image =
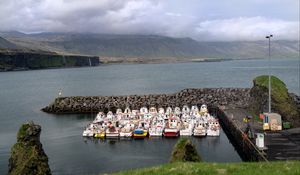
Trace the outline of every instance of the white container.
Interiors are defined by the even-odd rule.
[[[256,144],[257,147],[260,148],[264,148],[264,134],[262,133],[257,133]]]

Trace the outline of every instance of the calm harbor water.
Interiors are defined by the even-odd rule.
[[[83,127],[93,119],[94,115],[55,115],[43,113],[39,110],[57,97],[58,89],[63,89],[63,95],[67,96],[76,95],[119,95],[161,93],[171,93],[186,88],[221,87],[251,87],[253,78],[258,75],[267,74],[267,60],[238,60],[222,62],[198,63],[154,64],[126,65],[113,65],[85,68],[58,69],[0,73],[0,174],[6,174],[10,149],[16,141],[16,132],[22,123],[32,120],[42,126],[41,140],[45,151],[49,158],[50,167],[54,174],[96,174],[140,167],[151,166],[168,162],[172,148],[177,139],[161,139],[163,138],[139,140],[102,141],[95,139],[88,139],[81,137]],[[220,137],[212,138],[192,138],[199,152],[205,161],[224,162],[242,161],[223,132]],[[272,73],[282,79],[286,84],[290,91],[299,94],[298,83],[299,79],[298,68],[299,60],[294,59],[272,60]]]

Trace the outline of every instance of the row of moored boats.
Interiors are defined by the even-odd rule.
[[[115,114],[110,110],[106,115],[102,112],[99,112],[95,118],[83,131],[83,136],[101,138],[113,138],[126,137],[141,138],[159,136],[169,137],[188,136],[220,136],[220,126],[217,118],[209,114],[208,110],[206,105],[202,105],[200,109],[196,106],[189,107],[185,105],[182,109],[176,106],[173,110],[170,106],[166,110],[163,108],[159,108],[158,110],[154,107],[149,108],[143,107],[139,110],[131,110],[127,108],[123,111],[118,108]]]

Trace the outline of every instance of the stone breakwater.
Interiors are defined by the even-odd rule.
[[[184,105],[199,105],[206,104],[209,106],[225,106],[228,108],[245,108],[249,106],[250,100],[250,88],[204,88],[202,89],[185,89],[176,93],[168,94],[161,94],[139,95],[117,96],[83,96],[61,97],[56,98],[54,102],[42,109],[44,112],[53,113],[92,113],[102,111],[106,112],[110,110],[114,112],[118,108],[124,109],[129,106],[132,109],[138,109],[145,106],[146,107],[177,107],[175,106],[181,107]]]

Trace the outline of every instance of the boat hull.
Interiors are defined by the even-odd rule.
[[[106,133],[106,138],[118,138],[119,137],[119,133]]]
[[[220,130],[208,130],[207,132],[207,136],[219,136],[220,134]]]
[[[120,137],[132,137],[132,132],[120,132]]]
[[[147,130],[143,130],[137,129],[139,130],[135,130],[133,133],[133,138],[144,138],[148,136],[148,131]]]
[[[82,135],[84,137],[93,137],[94,135],[95,134],[91,131],[84,131]]]
[[[180,136],[192,136],[193,134],[192,130],[180,130]]]
[[[146,133],[140,134],[133,134],[133,138],[146,138],[148,135],[148,133],[144,132]]]
[[[96,138],[105,138],[105,133],[97,133],[93,136]]]

